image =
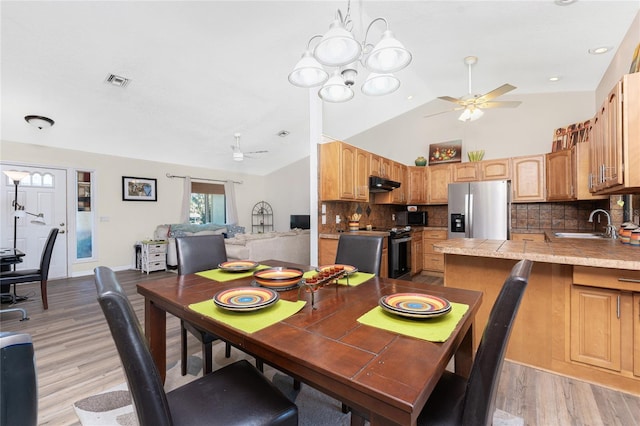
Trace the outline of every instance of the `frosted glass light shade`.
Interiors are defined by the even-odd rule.
[[[314,58],[308,49],[302,56],[288,77],[290,83],[298,87],[309,88],[321,85],[328,79],[329,75],[318,61]]]
[[[24,172],[11,170],[9,171],[4,171],[4,174],[8,176],[15,184],[16,180],[18,182],[29,175],[29,172]]]
[[[375,46],[365,60],[365,66],[371,71],[379,73],[389,73],[398,71],[408,66],[412,59],[412,55],[395,37],[392,31],[386,30],[383,34],[381,39]]]
[[[474,121],[480,118],[484,115],[484,112],[478,108],[474,108],[472,109],[467,108],[463,112],[458,119],[461,121]]]
[[[362,48],[360,44],[354,37],[352,33],[346,30],[343,23],[339,20],[334,20],[318,45],[314,48],[314,57],[322,64],[328,66],[337,67],[351,63],[358,59],[361,53]]]
[[[400,82],[393,74],[385,74],[371,73],[361,87],[362,92],[366,95],[373,96],[382,96],[393,92],[399,88]]]
[[[335,73],[321,88],[318,93],[320,98],[328,102],[338,103],[347,101],[353,98],[354,94],[353,90],[345,84],[343,78],[339,74]]]

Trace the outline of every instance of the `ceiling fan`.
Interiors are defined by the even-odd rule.
[[[241,150],[239,142],[241,135],[240,133],[234,133],[235,140],[235,144],[231,145],[232,153],[232,157],[234,161],[242,162],[245,158],[255,158],[245,154],[258,154],[267,153],[267,150],[261,150],[246,152],[244,152]]]
[[[468,93],[465,97],[457,98],[446,96],[437,97],[439,99],[458,104],[458,106],[450,110],[428,115],[425,118],[449,112],[464,110],[458,119],[461,121],[475,121],[484,114],[482,109],[493,108],[514,108],[522,103],[519,101],[494,101],[492,100],[517,88],[509,84],[505,84],[483,95],[474,95],[472,91],[472,84],[471,71],[472,65],[477,63],[478,58],[474,56],[469,56],[464,58],[464,62],[468,67]]]

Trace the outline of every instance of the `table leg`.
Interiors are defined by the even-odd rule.
[[[152,302],[145,298],[145,333],[149,346],[151,354],[158,369],[163,382],[163,384],[166,376],[166,312],[158,307]]]
[[[473,362],[473,330],[474,324],[472,323],[462,341],[455,354],[454,362],[455,364],[455,373],[461,376],[468,378],[470,374]]]

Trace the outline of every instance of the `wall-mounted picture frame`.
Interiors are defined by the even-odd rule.
[[[429,145],[429,165],[441,164],[444,163],[454,163],[462,161],[462,140],[453,140],[453,141],[438,143]]]
[[[122,197],[123,201],[157,201],[157,179],[123,176],[122,179]]]

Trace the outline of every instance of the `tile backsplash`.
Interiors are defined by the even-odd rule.
[[[611,212],[613,224],[617,227],[623,222],[623,207],[618,204],[619,196],[613,196],[608,200],[603,200],[547,203],[532,203],[512,204],[512,212],[511,225],[512,229],[545,229],[597,231],[602,230],[606,224],[606,219],[603,215],[598,224],[597,217],[593,224],[587,221],[591,211],[600,208]],[[373,229],[388,229],[395,226],[392,216],[398,211],[405,210],[403,206],[384,205],[368,203],[346,202],[320,202],[318,206],[319,233],[332,233],[348,230],[348,218],[354,213],[361,213],[360,227],[363,228],[367,225],[371,225]],[[418,206],[418,211],[427,211],[429,226],[436,227],[448,227],[448,214],[446,204],[437,206]],[[326,225],[321,224],[321,204],[326,205]],[[633,199],[636,210],[640,206],[637,202],[638,197],[634,195]],[[341,223],[336,224],[336,216],[340,216]]]

